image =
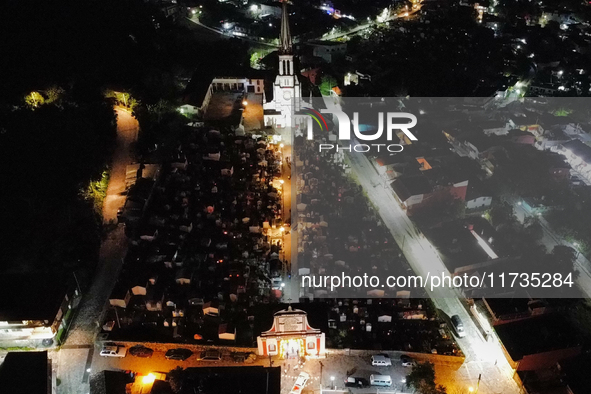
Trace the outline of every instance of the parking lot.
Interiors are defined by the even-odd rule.
[[[272,359],[273,367],[282,367],[282,376],[281,389],[282,394],[288,394],[301,371],[309,373],[310,377],[303,392],[308,394],[319,393],[322,383],[323,391],[329,392],[333,389],[358,394],[381,393],[407,393],[413,391],[406,388],[405,378],[412,368],[403,366],[399,356],[404,352],[387,352],[392,362],[392,366],[371,366],[371,355],[380,352],[358,354],[354,351],[348,352],[343,350],[336,352],[328,352],[327,357],[318,359],[310,358],[304,361],[299,359],[290,359],[286,360]],[[228,348],[222,351],[223,355],[220,361],[209,361],[197,360],[201,352],[189,346],[193,353],[190,358],[184,361],[167,360],[164,355],[167,348],[172,346],[156,346],[151,357],[147,358],[136,357],[128,353],[125,357],[100,357],[99,352],[95,347],[91,368],[92,372],[104,370],[130,370],[142,374],[153,372],[167,372],[178,366],[185,368],[194,367],[205,367],[258,365],[268,367],[270,363],[269,357],[257,357],[248,361],[237,361],[232,358]],[[421,355],[421,359],[433,357],[436,372],[437,382],[446,385],[450,389],[456,386],[461,387],[469,385],[471,381],[478,377],[464,376],[467,368],[463,368],[463,358],[439,356]],[[349,376],[365,379],[369,382],[371,374],[378,375],[389,375],[392,380],[392,387],[345,387],[345,379]],[[413,359],[417,361],[418,357],[413,355]]]

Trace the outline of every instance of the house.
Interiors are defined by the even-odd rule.
[[[483,304],[490,316],[492,325],[503,324],[541,315],[547,313],[555,312],[557,308],[553,308],[546,300],[538,299],[532,299],[523,288],[511,298],[502,298],[488,297],[482,298]]]
[[[29,273],[25,274],[0,274],[0,341],[28,340],[31,344],[38,345],[51,343],[55,340],[59,341],[66,330],[74,303],[74,297],[78,293],[63,278],[43,273],[35,274]]]
[[[347,48],[347,44],[345,42],[323,41],[311,41],[307,43],[314,48],[312,52],[313,56],[321,58],[328,63],[330,63],[336,58],[334,57],[343,56],[346,52]]]
[[[564,155],[567,161],[573,169],[580,173],[584,177],[586,178],[587,184],[591,184],[591,147],[579,140],[572,140],[562,144],[558,151],[560,154]]]
[[[565,161],[563,156],[559,154],[549,152],[546,157],[545,157],[548,163],[548,170],[552,178],[557,182],[566,181],[570,176],[571,166]]]
[[[534,145],[536,141],[536,137],[532,134],[530,132],[524,131],[520,129],[513,129],[508,132],[508,134],[511,142],[518,144]]]
[[[461,157],[469,157],[474,160],[483,160],[488,158],[498,145],[500,139],[495,135],[488,136],[479,131],[467,132],[460,129],[450,129],[443,132],[456,153]]]
[[[557,95],[558,91],[558,84],[552,84],[548,83],[548,84],[539,83],[537,84],[530,84],[528,88],[528,95],[531,96],[552,97]]]
[[[493,326],[501,343],[505,355],[512,368],[518,371],[532,371],[551,367],[561,361],[579,355],[581,351],[581,346],[578,337],[574,328],[565,316],[558,314],[545,314],[543,315]]]
[[[477,180],[471,180],[469,183],[466,195],[466,210],[482,210],[487,209],[491,206],[493,198],[491,192],[485,189],[481,182]]]
[[[423,175],[419,175],[415,176],[402,176],[398,178],[391,183],[392,188],[405,209],[411,209],[415,205],[422,203],[426,195],[432,193],[433,189],[427,177]]]
[[[511,125],[508,122],[500,120],[490,120],[478,123],[478,126],[483,130],[484,134],[488,136],[493,135],[504,135],[508,134],[509,130],[511,129]]]
[[[32,351],[30,352],[9,352],[0,366],[0,388],[3,393],[18,394],[51,394],[56,392],[56,380],[51,365],[52,361],[47,356],[47,351]]]

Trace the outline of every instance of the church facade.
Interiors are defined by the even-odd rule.
[[[287,1],[284,0],[282,4],[281,32],[280,36],[279,59],[279,72],[273,85],[273,100],[268,102],[263,105],[264,113],[264,122],[265,126],[271,126],[275,128],[284,128],[292,126],[292,115],[301,110],[302,102],[300,82],[296,73],[294,59],[292,40],[290,32],[287,7]]]
[[[273,325],[270,330],[264,332],[257,338],[258,354],[262,356],[278,356],[282,358],[287,358],[309,356],[325,356],[325,334],[318,329],[313,328],[309,325],[306,312],[298,309],[292,309],[290,305],[287,309],[275,313]]]

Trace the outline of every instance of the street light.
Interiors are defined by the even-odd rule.
[[[150,384],[154,383],[155,379],[155,375],[152,373],[147,374],[149,375],[143,376],[142,381],[143,384]]]
[[[474,393],[474,388],[470,386],[468,389],[468,391],[472,393],[473,391]]]
[[[331,376],[330,379],[332,383],[333,389],[334,391],[335,389],[335,377],[333,376]]]

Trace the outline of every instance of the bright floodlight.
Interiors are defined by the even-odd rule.
[[[334,381],[336,379],[334,378],[336,377],[332,376],[330,377],[331,381]]]
[[[142,378],[142,383],[145,384],[150,384],[154,382],[155,380],[155,375],[151,373],[150,373]]]
[[[250,11],[256,11],[258,8],[256,4],[252,4],[254,5],[251,5],[250,9],[252,10]]]
[[[285,283],[282,282],[281,285],[282,288],[285,287]]]
[[[468,391],[469,389],[469,392],[474,392],[474,388],[473,387],[469,387]]]
[[[245,106],[249,105],[247,104],[249,103],[245,100],[241,103]]]

